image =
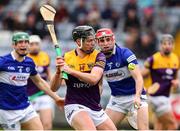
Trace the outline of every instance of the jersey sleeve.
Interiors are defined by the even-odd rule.
[[[0,57],[0,71],[4,70],[3,69],[2,70],[3,66],[4,61],[2,57]]]
[[[152,68],[153,60],[153,56],[152,56],[150,57],[149,57],[145,60],[144,65],[145,68],[151,69]]]
[[[100,67],[104,69],[105,67],[106,62],[106,58],[104,54],[100,52],[99,54],[98,52],[96,59],[94,67],[95,66],[96,66]]]
[[[128,66],[130,63],[137,64],[138,64],[137,59],[134,53],[130,50],[126,48],[123,53],[123,57],[122,55],[123,59],[127,64]]]
[[[32,61],[31,63],[32,67],[31,65],[31,71],[30,75],[33,76],[37,74],[38,73],[36,69],[35,63]]]

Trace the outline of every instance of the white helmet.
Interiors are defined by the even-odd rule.
[[[41,43],[41,38],[37,35],[32,35],[29,37],[29,41],[30,43],[34,42]]]

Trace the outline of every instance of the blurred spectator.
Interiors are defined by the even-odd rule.
[[[13,12],[8,12],[4,18],[3,19],[3,29],[6,30],[11,30],[11,32],[14,28],[14,25]]]
[[[135,54],[137,57],[137,53],[136,46],[137,48],[137,43],[139,43],[140,39],[140,33],[139,29],[136,28],[136,27],[133,27],[129,28],[128,32],[126,32],[125,41],[124,39],[125,43],[125,47],[127,47],[132,50]]]
[[[10,0],[0,0],[0,5],[5,6],[8,4],[9,4]]]
[[[161,11],[157,12],[156,16],[157,14],[158,18],[156,18],[154,24],[155,22],[156,31],[166,34],[166,33],[170,32],[170,25],[169,21],[168,16],[165,12],[164,10],[159,10]]]
[[[2,20],[3,16],[3,12],[4,6],[2,5],[0,5],[0,23]]]
[[[86,24],[86,19],[88,12],[86,5],[85,0],[79,0],[78,3],[78,4],[73,11],[71,15],[71,21],[75,23],[77,25],[82,25]]]
[[[100,13],[98,6],[96,2],[93,2],[90,10],[89,11],[87,18],[87,24],[93,27],[96,32],[99,28],[101,28],[100,23],[100,16],[101,18]]]
[[[33,2],[30,9],[27,13],[27,17],[28,16],[32,14],[36,15],[35,16],[36,18],[39,11],[38,10],[37,3],[35,2]]]
[[[153,8],[149,7],[147,9],[146,7],[143,11],[143,16],[141,24],[142,24],[142,28],[144,31],[148,31],[149,29],[152,30],[154,26],[154,21]]]
[[[145,33],[144,33],[141,35],[140,40],[137,44],[136,47],[136,54],[138,58],[144,60],[149,56],[150,56],[157,51],[157,40],[155,35],[154,32],[147,32]]]
[[[127,0],[129,1],[125,4],[124,9],[124,16],[128,16],[128,13],[129,9],[134,9],[137,13],[138,8],[136,2],[136,0]]]
[[[17,30],[22,30],[22,25],[19,20],[18,13],[19,12],[14,12],[11,11],[7,12],[7,13],[3,20],[3,26],[2,26],[4,30],[8,30],[12,31]]]
[[[125,36],[124,43],[126,44],[124,46],[128,48],[134,52],[135,54],[135,43],[136,41],[135,36],[134,38],[131,34],[127,33]]]
[[[100,21],[99,23],[100,18],[100,14],[98,12],[92,11],[94,12],[90,12],[88,15],[88,17],[87,21],[88,25],[92,26],[96,32],[100,27],[101,29],[100,23],[99,25]]]
[[[180,4],[180,0],[162,0],[162,1],[161,5],[164,6],[169,7],[173,7],[178,6],[179,8]]]
[[[32,13],[28,13],[27,16],[27,17],[24,27],[25,32],[28,32],[28,34],[32,34],[30,35],[35,34],[37,33],[36,24],[36,14]]]
[[[137,4],[138,2],[138,7],[141,9],[139,10],[151,7],[153,7],[154,1],[155,0],[138,0]]]
[[[110,0],[106,0],[105,4],[105,8],[101,13],[101,15],[102,19],[106,20],[110,20],[112,25],[112,29],[114,30],[118,27],[120,14],[119,13],[119,12],[113,9],[112,6],[111,1]]]
[[[112,23],[112,29],[114,30],[118,27],[120,16],[120,15],[117,11],[113,10],[112,15],[112,19],[111,17]]]
[[[50,34],[49,33],[46,26],[45,22],[44,22],[42,17],[39,11],[39,7],[38,7],[36,2],[33,2],[31,7],[29,11],[28,11],[26,15],[27,17],[25,22],[24,23],[24,30],[30,34],[31,35],[35,35],[35,34],[40,36],[42,38],[48,37],[46,36]]]
[[[65,4],[63,3],[65,2],[61,2],[58,7],[57,12],[55,18],[55,22],[58,23],[56,22],[61,22],[68,19],[69,15],[69,12]]]
[[[128,8],[127,16],[125,16],[124,29],[125,32],[129,31],[131,27],[132,28],[138,28],[136,29],[140,30],[140,22],[138,17],[137,14],[136,8],[130,8],[129,10]]]
[[[102,19],[108,20],[111,19],[113,10],[112,8],[111,1],[110,0],[106,0],[105,3],[105,8],[102,12],[101,15]]]

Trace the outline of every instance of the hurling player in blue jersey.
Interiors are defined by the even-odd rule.
[[[3,129],[8,130],[18,130],[22,129],[31,130],[43,130],[43,127],[39,117],[36,113],[28,100],[27,89],[27,81],[29,77],[30,77],[37,86],[42,90],[53,98],[59,106],[60,107],[62,103],[61,104],[62,99],[60,97],[50,90],[49,86],[40,76],[37,72],[35,68],[35,65],[32,59],[26,56],[28,52],[29,42],[29,36],[27,33],[23,32],[18,32],[13,34],[12,40],[12,44],[13,50],[12,52],[4,56],[0,56],[0,125]]]
[[[106,58],[106,64],[104,72],[104,74],[111,89],[111,97],[108,104],[106,108],[106,112],[112,120],[116,125],[125,118],[126,115],[129,115],[128,120],[131,125],[135,128],[140,129],[148,129],[148,105],[146,101],[146,96],[145,92],[143,88],[143,79],[141,73],[139,69],[137,60],[135,55],[127,48],[119,47],[116,43],[114,34],[111,29],[105,28],[101,28],[103,29],[99,29],[96,33],[96,38],[99,46],[102,52],[105,54]],[[130,116],[133,114],[132,118]]]

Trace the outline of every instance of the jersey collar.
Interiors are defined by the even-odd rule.
[[[13,60],[17,60],[16,59],[14,55],[12,50],[11,55],[13,59]],[[25,55],[24,59],[25,61],[25,57],[26,57]]]
[[[116,52],[116,44],[115,44],[113,49],[113,53],[111,54],[115,54]]]

